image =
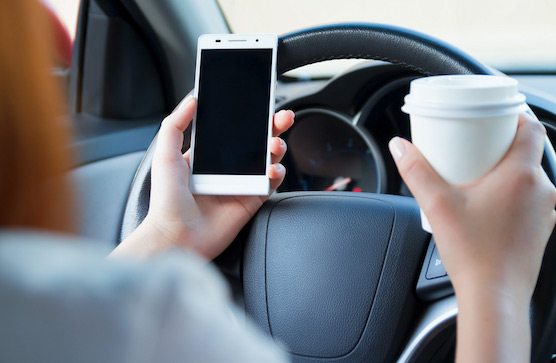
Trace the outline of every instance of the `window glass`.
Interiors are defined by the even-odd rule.
[[[267,0],[218,0],[232,31],[239,33],[266,32],[281,34],[306,27],[341,22],[369,22],[393,24],[413,29],[430,34],[451,43],[491,66],[507,71],[556,71],[556,0],[515,0],[495,1],[473,0],[428,0],[410,1],[394,0],[390,1],[378,0]]]
[[[80,0],[43,0],[44,5],[45,4],[56,14],[58,18],[67,30],[72,40],[74,39],[75,35]]]
[[[42,0],[48,13],[52,34],[53,34],[55,63],[54,67],[56,71],[62,71],[62,76],[69,69],[71,65],[73,46],[73,41],[75,37],[75,33],[80,0]]]

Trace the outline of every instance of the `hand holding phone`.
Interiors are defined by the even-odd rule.
[[[238,195],[268,195],[270,191],[269,178],[267,171],[270,161],[269,143],[272,135],[272,119],[274,112],[274,94],[276,79],[276,59],[277,39],[275,35],[252,35],[222,34],[222,35],[202,35],[198,42],[195,89],[198,106],[192,132],[190,189],[195,194]]]
[[[183,134],[191,122],[196,110],[197,103],[193,97],[187,97],[161,124],[152,161],[150,202],[148,215],[137,229],[130,236],[120,243],[113,254],[138,258],[148,258],[172,248],[180,248],[191,249],[208,259],[212,259],[226,249],[246,223],[251,219],[267,198],[263,196],[254,196],[192,195],[189,188],[190,166],[190,149],[182,155]],[[278,188],[285,176],[285,168],[280,163],[286,151],[286,143],[278,137],[290,128],[294,121],[294,112],[282,110],[274,115],[272,129],[273,137],[269,147],[271,154],[272,165],[267,169],[271,190]]]

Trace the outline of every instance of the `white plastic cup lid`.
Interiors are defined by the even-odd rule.
[[[476,75],[449,75],[419,78],[411,82],[410,92],[405,98],[405,103],[401,110],[409,114],[432,117],[469,118],[501,116],[520,112],[525,110],[525,96],[518,91],[518,82],[511,78],[504,76]]]

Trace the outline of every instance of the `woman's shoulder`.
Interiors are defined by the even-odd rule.
[[[189,285],[197,291],[215,294],[221,298],[228,294],[227,287],[213,267],[193,254],[175,251],[153,259],[147,263],[128,260],[106,258],[111,251],[89,240],[73,236],[25,230],[0,231],[0,285],[5,290],[8,286],[26,292],[46,295],[69,291],[73,292],[81,290],[80,294],[73,294],[69,297],[78,298],[87,295],[96,295],[95,301],[101,303],[103,294],[106,300],[123,299],[135,289],[150,294],[152,289],[159,290],[175,283]]]
[[[224,304],[227,294],[225,285],[214,271],[201,260],[187,254],[179,253],[161,257],[148,263],[107,259],[109,251],[79,238],[32,231],[2,231],[0,235],[0,312],[1,330],[10,334],[2,334],[0,360],[34,361],[43,357],[55,357],[60,361],[78,361],[133,362],[149,361],[143,357],[157,355],[161,332],[166,331],[179,314],[191,317],[199,314],[200,300]],[[185,334],[189,328],[187,324],[176,326],[175,334]],[[33,349],[27,348],[30,343]]]
[[[146,263],[106,258],[110,251],[78,238],[30,231],[5,231],[0,233],[0,322],[0,361],[45,361],[43,357],[49,357],[48,361],[118,362],[177,361],[175,360],[214,362],[285,362],[285,356],[249,322],[238,322],[234,317],[229,291],[223,279],[212,265],[193,255],[177,251],[163,255]]]

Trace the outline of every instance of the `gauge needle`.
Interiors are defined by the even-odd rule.
[[[352,180],[351,178],[347,177],[339,180],[334,183],[323,190],[329,192],[343,188],[345,188]]]

